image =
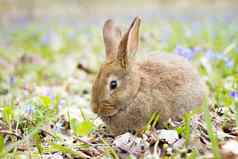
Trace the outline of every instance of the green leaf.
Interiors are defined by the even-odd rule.
[[[94,128],[94,124],[91,121],[87,120],[82,121],[84,122],[79,122],[75,119],[71,119],[70,123],[72,128],[74,132],[77,136],[85,136],[89,134],[93,129]]]
[[[236,127],[238,127],[238,101],[235,101],[235,115],[236,123]]]
[[[57,95],[54,100],[54,105],[57,106],[59,105],[61,98],[61,97]]]
[[[4,106],[3,113],[3,117],[6,122],[10,125],[14,115],[14,112],[11,106],[6,106],[5,108]]]
[[[41,139],[39,133],[35,133],[33,137],[36,145],[36,147],[40,154],[42,154],[42,152],[43,148],[42,150]]]
[[[197,150],[193,150],[192,153],[188,154],[187,159],[197,159],[199,155],[199,154]]]
[[[2,157],[4,155],[5,151],[4,137],[1,135],[0,136],[0,157]]]
[[[187,113],[184,115],[184,123],[185,121],[184,125],[185,123],[184,128],[184,133],[186,141],[186,145],[188,146],[190,142],[190,128],[191,114]]]
[[[40,99],[43,105],[43,106],[48,107],[51,105],[51,101],[50,97],[46,96],[40,96]]]

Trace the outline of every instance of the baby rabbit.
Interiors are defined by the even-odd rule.
[[[133,21],[127,32],[122,36],[120,29],[114,25],[113,20],[107,20],[104,25],[103,30],[103,35],[106,53],[106,61],[101,67],[92,88],[92,94],[91,105],[93,112],[97,113],[108,126],[113,134],[118,135],[123,133],[130,129],[139,130],[144,127],[150,118],[153,112],[158,112],[160,116],[159,126],[163,124],[170,118],[174,119],[181,118],[183,114],[202,104],[206,94],[205,84],[204,84],[195,68],[184,58],[174,54],[159,54],[147,59],[142,62],[138,62],[135,60],[135,56],[139,43],[139,30],[141,19],[136,17]]]

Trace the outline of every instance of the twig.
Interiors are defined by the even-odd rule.
[[[85,67],[83,64],[79,63],[77,66],[77,68],[83,71],[88,74],[94,74],[95,72],[89,68]]]
[[[38,129],[41,131],[52,137],[55,137],[55,135],[48,131],[41,128],[42,129]]]
[[[17,138],[22,139],[22,136],[14,132],[13,132],[6,130],[0,130],[0,134],[11,135],[17,137]]]

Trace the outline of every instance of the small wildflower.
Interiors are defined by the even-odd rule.
[[[189,49],[191,48],[186,48],[178,46],[175,48],[176,55],[177,54],[186,58],[189,60],[192,60],[198,52],[199,51],[201,51],[196,48]]]
[[[9,85],[12,86],[16,83],[16,77],[14,76],[10,76],[8,80]]]
[[[63,99],[61,99],[59,103],[58,108],[60,111],[62,109],[65,103],[65,100]]]
[[[226,60],[224,61],[228,60],[228,59],[224,53],[220,52],[215,52],[210,49],[205,53],[205,58],[208,60]]]
[[[210,49],[205,53],[205,58],[208,60],[212,60],[216,59],[216,56],[214,52]]]
[[[24,112],[28,115],[32,115],[35,111],[35,110],[32,104],[27,104],[24,109]]]
[[[52,30],[49,30],[41,39],[41,43],[44,45],[51,47],[52,49],[56,51],[60,49],[62,46],[62,37],[56,32]]]
[[[50,43],[50,38],[48,34],[45,34],[41,39],[42,44],[47,45]]]
[[[226,57],[224,53],[216,53],[216,58],[219,60],[226,60]]]
[[[226,61],[225,59],[225,63],[226,67],[231,68],[234,66],[234,61],[232,60],[227,59]]]
[[[53,101],[55,99],[55,95],[53,93],[51,89],[47,89],[45,95],[46,93],[46,97],[47,96]]]
[[[236,100],[238,100],[238,92],[232,91],[228,94]]]
[[[195,48],[191,48],[192,52],[197,52],[195,53],[203,51],[203,49],[199,47],[193,47]]]
[[[236,50],[236,53],[238,53],[238,47],[234,50]]]

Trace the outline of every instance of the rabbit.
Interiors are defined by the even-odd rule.
[[[139,44],[139,31],[141,20],[142,19],[136,16],[128,30],[123,36],[120,30],[111,19],[107,20],[103,27],[103,37],[105,46],[106,60],[104,64],[102,64],[92,87],[91,102],[92,111],[98,115],[106,124],[114,135],[119,135],[131,130],[139,131],[144,127],[154,112],[159,113],[160,119],[158,124],[162,126],[169,119],[179,119],[185,113],[190,111],[196,107],[202,105],[206,95],[206,87],[204,82],[200,77],[198,72],[187,59],[175,54],[156,54],[142,61],[137,61],[135,57]]]

